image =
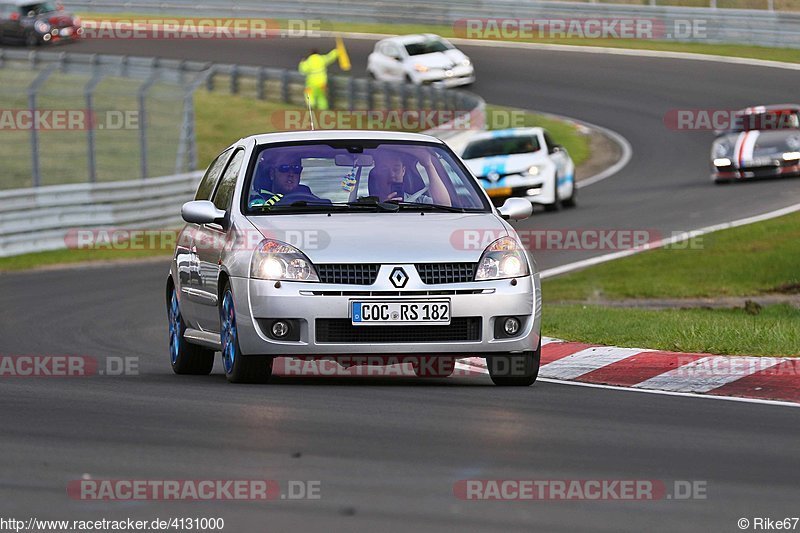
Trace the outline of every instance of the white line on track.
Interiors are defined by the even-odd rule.
[[[762,214],[733,221],[704,227],[696,230],[692,230],[649,244],[645,247],[625,250],[594,257],[541,271],[539,276],[543,279],[559,275],[621,258],[634,255],[645,251],[659,248],[695,237],[723,230],[763,221],[800,211],[800,203]]]

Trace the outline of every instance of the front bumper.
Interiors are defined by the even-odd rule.
[[[519,174],[505,175],[500,181],[494,183],[487,179],[481,177],[480,182],[495,205],[502,205],[503,201],[510,197],[520,197],[525,198],[534,203],[547,204],[554,202],[553,188],[549,183],[551,180],[542,175],[532,177]]]
[[[776,160],[773,164],[760,166],[747,166],[740,168],[731,166],[727,167],[714,167],[711,174],[712,180],[717,181],[752,179],[765,179],[800,175],[800,161],[793,161],[787,162]]]
[[[538,345],[541,326],[541,301],[538,275],[516,278],[516,284],[509,279],[493,281],[431,285],[424,285],[414,273],[405,288],[399,290],[387,283],[378,282],[369,286],[290,282],[281,282],[279,287],[272,281],[232,278],[231,283],[236,305],[240,348],[244,355],[264,355],[314,357],[358,354],[399,354],[473,356],[491,353],[532,351]],[[414,338],[413,329],[397,336],[400,340],[382,341],[369,336],[366,342],[325,342],[317,322],[350,322],[350,301],[419,299],[450,299],[453,324],[470,321],[474,328],[477,318],[479,333],[470,340],[444,340],[424,341]],[[299,341],[281,341],[270,338],[266,329],[271,319],[296,319],[300,329]],[[511,338],[496,338],[495,318],[513,316],[521,318],[522,326],[518,334]],[[386,331],[397,328],[398,334],[405,328],[441,328],[446,326],[417,326],[381,326]],[[384,265],[382,269],[404,266],[407,272],[413,271],[413,265]],[[378,279],[387,279],[382,270]],[[377,326],[354,326],[369,329]],[[436,294],[422,295],[423,291]]]
[[[435,86],[448,88],[453,87],[467,85],[474,83],[476,78],[475,77],[474,69],[471,65],[466,67],[460,66],[449,70],[435,69],[417,75],[418,82],[422,84],[429,84]]]

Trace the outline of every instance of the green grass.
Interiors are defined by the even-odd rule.
[[[642,298],[678,298],[732,296],[746,296],[778,291],[800,283],[800,269],[797,264],[800,257],[800,212],[770,220],[718,232],[697,238],[688,246],[654,250],[599,265],[580,271],[543,281],[543,296],[547,302],[574,300]]]
[[[40,252],[15,256],[0,258],[0,272],[7,271],[21,271],[50,266],[106,261],[127,261],[160,256],[170,257],[174,251],[174,246],[168,248],[159,246],[151,249],[137,250],[82,249],[78,250],[69,249]]]
[[[749,315],[742,309],[701,309],[649,310],[573,305],[545,305],[543,312],[543,334],[568,340],[617,346],[730,355],[771,355],[800,356],[800,309],[785,305],[765,306],[758,315]]]

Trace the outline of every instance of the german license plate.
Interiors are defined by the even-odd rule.
[[[424,301],[357,301],[351,302],[351,319],[353,325],[411,325],[426,324],[449,325],[451,320],[449,300],[428,300]]]
[[[490,197],[497,197],[510,196],[512,193],[512,187],[498,187],[500,188],[487,189],[487,192]]]

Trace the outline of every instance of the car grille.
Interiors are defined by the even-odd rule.
[[[321,283],[336,284],[361,285],[370,285],[374,283],[380,269],[380,264],[323,264],[316,266],[319,277]]]
[[[461,283],[474,281],[475,271],[478,263],[429,263],[425,264],[415,264],[417,271],[423,283],[428,284],[438,284]]]
[[[316,319],[316,342],[325,343],[389,343],[406,342],[413,343],[436,342],[481,341],[481,317],[458,317],[452,319],[450,325],[428,325],[388,326],[379,325],[361,326],[353,326],[350,319]]]

